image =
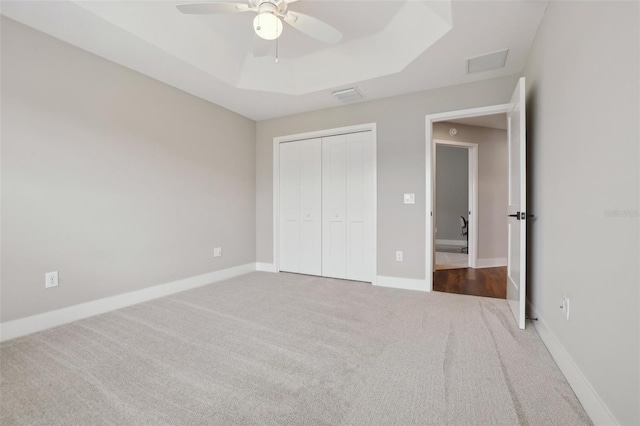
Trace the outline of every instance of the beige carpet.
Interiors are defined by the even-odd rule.
[[[286,274],[255,273],[87,319],[0,345],[1,389],[1,423],[39,425],[249,425],[566,425],[591,424],[582,408],[533,328],[517,330],[505,300],[436,293],[423,293],[374,287],[366,284]]]

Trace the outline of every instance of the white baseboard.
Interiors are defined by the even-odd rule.
[[[476,264],[475,268],[485,268],[498,267],[507,266],[507,258],[496,258],[482,259],[478,258],[476,262]]]
[[[208,273],[146,288],[139,290],[100,299],[40,314],[1,323],[0,328],[0,341],[5,341],[37,332],[75,321],[140,303],[209,284],[255,271],[256,267],[255,262],[235,267]]]
[[[256,265],[256,271],[271,272],[277,272],[275,266],[275,264],[271,263],[267,263],[257,262]]]
[[[413,279],[394,277],[383,276],[377,275],[374,285],[384,287],[395,288],[400,289],[422,291],[426,292],[430,291],[427,286],[426,280],[422,279]]]
[[[538,317],[538,321],[531,321],[548,350],[573,390],[588,415],[595,425],[617,425],[621,424],[618,422],[569,354],[545,321],[537,314],[529,302],[527,301],[530,317]]]
[[[467,243],[466,239],[464,240],[452,240],[436,239],[436,245],[456,246],[461,247],[466,247]]]

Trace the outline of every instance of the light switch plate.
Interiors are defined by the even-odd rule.
[[[415,204],[415,194],[413,193],[405,193],[404,196],[404,204]]]

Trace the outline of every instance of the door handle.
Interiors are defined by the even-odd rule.
[[[525,212],[518,212],[515,214],[511,214],[507,216],[510,217],[514,217],[518,219],[516,220],[525,220],[528,218],[533,218],[534,216],[533,214],[529,214]]]

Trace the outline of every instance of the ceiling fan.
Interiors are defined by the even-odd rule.
[[[216,1],[205,3],[186,4],[177,6],[178,10],[185,14],[216,14],[250,12],[258,13],[252,22],[256,34],[264,40],[275,40],[282,34],[283,28],[282,20],[302,33],[317,40],[330,44],[336,44],[342,39],[342,33],[328,24],[316,18],[305,14],[292,11],[288,9],[288,5],[298,0],[249,0],[245,2],[238,2]]]

